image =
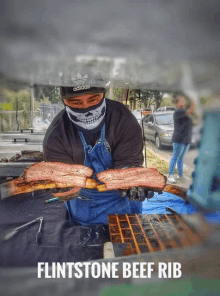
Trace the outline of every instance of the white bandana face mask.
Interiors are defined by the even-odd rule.
[[[104,119],[106,111],[106,104],[105,97],[100,103],[94,106],[85,109],[81,109],[73,108],[66,106],[66,109],[69,119],[73,122],[77,129],[83,132],[87,132],[94,133],[100,129],[100,128],[104,123]]]

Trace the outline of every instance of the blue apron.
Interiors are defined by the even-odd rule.
[[[98,192],[97,189],[86,189],[82,188],[80,191],[80,196],[91,199],[87,199],[89,200],[76,198],[76,199],[66,202],[65,204],[69,212],[69,217],[71,222],[85,226],[91,224],[107,224],[107,216],[110,214],[125,214],[142,213],[142,203],[138,201],[131,201],[127,198],[120,197],[117,190],[113,190],[104,192]],[[84,147],[85,157],[84,165],[89,167],[93,169],[94,173],[93,178],[97,180],[96,175],[100,172],[109,169],[113,168],[113,161],[112,156],[108,150],[105,144],[105,124],[101,131],[101,141],[93,147],[91,145],[87,145],[83,133],[79,132],[80,137]]]

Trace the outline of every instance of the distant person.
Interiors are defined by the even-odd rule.
[[[187,109],[187,100],[182,94],[174,98],[174,104],[176,105],[176,109],[173,115],[174,119],[174,131],[172,139],[173,145],[173,155],[170,161],[168,181],[171,183],[176,183],[176,179],[175,180],[174,174],[176,163],[177,165],[177,170],[178,174],[176,178],[180,180],[184,180],[183,171],[183,163],[184,157],[189,148],[191,142],[192,132],[192,119],[188,116],[195,112],[195,106],[192,101],[190,105]]]

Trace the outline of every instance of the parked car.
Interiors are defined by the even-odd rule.
[[[141,125],[141,121],[144,117],[146,115],[150,113],[151,113],[151,109],[147,108],[143,108],[145,109],[136,109],[132,111],[132,113],[136,118],[139,124]]]
[[[162,149],[163,146],[172,146],[172,136],[174,131],[174,127],[173,116],[174,111],[164,112],[166,111],[162,112],[157,112],[150,114],[146,115],[143,119],[143,123],[144,133],[145,139],[149,139],[156,142],[155,143],[155,144],[158,149]],[[202,125],[203,124],[198,124],[200,125],[193,125],[192,132],[191,148],[192,147],[196,147],[198,144],[200,140],[200,132]]]
[[[175,111],[175,107],[169,106],[164,106],[159,108],[155,111],[158,112],[171,111]]]
[[[157,112],[150,114],[146,115],[143,119],[143,123],[144,133],[145,139],[149,139],[153,141],[155,141],[156,147],[161,150],[163,146],[171,146],[172,144],[172,137],[174,129],[173,115],[174,111],[170,111],[168,112]]]

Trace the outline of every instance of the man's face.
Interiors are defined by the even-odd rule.
[[[178,96],[178,102],[177,100],[176,107],[178,108],[182,108],[186,107],[187,103],[187,101],[185,97],[184,96],[180,96],[179,98]]]
[[[104,95],[103,93],[94,93],[90,94],[84,94],[68,98],[63,100],[66,105],[73,108],[82,109],[91,107],[97,105],[102,99]]]

